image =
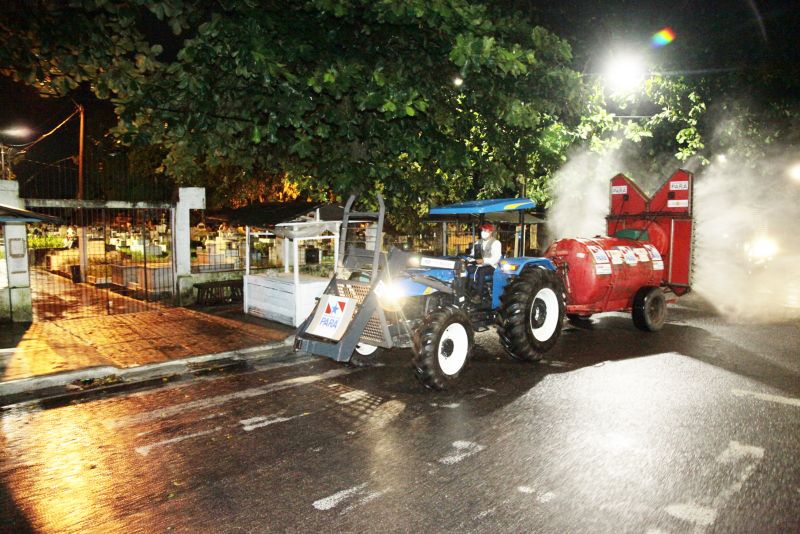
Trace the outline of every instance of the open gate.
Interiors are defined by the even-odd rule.
[[[101,208],[37,207],[37,211],[59,217],[61,224],[28,224],[29,260],[34,321],[90,317],[143,311],[169,305],[173,302],[174,278],[173,231],[171,227],[171,210],[167,208]]]

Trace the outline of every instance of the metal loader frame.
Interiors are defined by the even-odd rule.
[[[346,203],[341,228],[339,259],[334,276],[323,293],[352,298],[357,302],[353,318],[339,342],[311,335],[306,331],[315,314],[311,314],[298,328],[295,344],[295,350],[301,350],[313,354],[327,357],[340,362],[349,362],[357,344],[362,342],[385,348],[403,347],[410,346],[410,336],[398,336],[397,325],[390,326],[384,310],[379,306],[375,288],[380,281],[387,283],[387,255],[382,252],[385,206],[381,194],[376,194],[379,207],[378,212],[359,212],[352,209],[357,196],[352,194]],[[377,219],[374,250],[351,246],[348,250],[347,245],[348,226],[352,218],[359,218]],[[365,272],[367,266],[371,266],[369,282],[339,278],[349,272]],[[404,337],[409,337],[406,344]]]

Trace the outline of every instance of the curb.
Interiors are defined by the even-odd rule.
[[[257,361],[283,355],[285,349],[291,349],[294,340],[292,335],[285,340],[243,349],[203,355],[127,368],[120,368],[112,366],[99,366],[64,372],[9,381],[0,383],[0,408],[12,404],[66,394],[77,394],[98,391],[101,387],[72,390],[67,387],[78,381],[92,381],[105,379],[112,379],[109,384],[116,386],[159,380],[166,377],[192,374],[197,375],[223,367],[217,364],[224,363],[224,367],[252,364]]]

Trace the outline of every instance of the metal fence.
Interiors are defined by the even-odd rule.
[[[171,304],[174,290],[172,243],[172,231],[170,227],[170,209],[100,209],[37,208],[37,211],[59,217],[62,224],[30,224],[28,228],[29,257],[34,320],[73,318],[134,312]],[[86,245],[82,248],[78,245],[82,238]]]

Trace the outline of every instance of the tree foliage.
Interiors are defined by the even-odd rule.
[[[571,46],[543,28],[531,26],[518,19],[495,14],[480,3],[461,0],[306,0],[298,2],[169,0],[73,0],[69,2],[41,2],[41,10],[8,10],[0,34],[6,45],[0,53],[0,71],[58,96],[87,83],[98,97],[113,100],[120,121],[114,132],[127,143],[163,146],[165,153],[162,169],[181,183],[227,187],[285,173],[305,191],[320,197],[354,191],[383,192],[397,223],[409,222],[426,204],[516,191],[520,179],[541,176],[563,156],[564,125],[575,124],[580,113],[581,87],[579,75],[570,68]]]

